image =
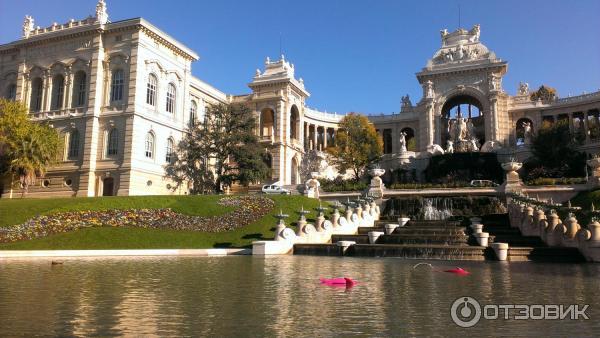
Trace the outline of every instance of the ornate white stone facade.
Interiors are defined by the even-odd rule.
[[[282,56],[274,61],[267,58],[263,69],[257,69],[249,85],[252,93],[244,95],[228,95],[191,75],[192,63],[200,58],[197,54],[142,18],[110,22],[106,2],[99,0],[93,16],[43,28],[35,27],[33,17],[25,16],[22,39],[0,46],[0,95],[23,102],[30,109],[33,120],[50,124],[64,136],[66,145],[63,161],[49,172],[29,193],[33,196],[86,196],[164,194],[185,194],[187,189],[171,190],[171,183],[164,179],[164,169],[174,145],[182,138],[191,119],[202,119],[206,105],[218,102],[237,102],[247,104],[257,115],[257,133],[265,149],[271,156],[272,180],[288,185],[303,183],[307,177],[301,177],[300,168],[303,156],[311,149],[321,151],[333,144],[341,115],[322,112],[308,108],[305,102],[310,95],[301,78],[296,78],[294,65]],[[423,97],[414,105],[408,96],[402,97],[400,114],[369,116],[384,140],[382,167],[388,169],[405,168],[424,169],[432,152],[443,152],[450,140],[454,151],[460,151],[461,145],[450,137],[451,126],[462,114],[452,115],[456,106],[469,105],[463,119],[473,130],[461,139],[484,151],[511,152],[523,157],[528,155],[527,137],[518,126],[529,125],[533,134],[545,120],[568,118],[574,131],[582,133],[582,149],[594,153],[600,150],[600,92],[548,102],[530,101],[528,85],[522,83],[516,96],[509,95],[502,89],[502,78],[509,66],[482,44],[480,27],[476,25],[471,30],[441,31],[442,45],[416,77],[423,88]],[[4,179],[2,197],[11,195],[10,180]]]

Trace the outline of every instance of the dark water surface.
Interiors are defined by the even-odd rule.
[[[0,261],[0,336],[200,336],[223,337],[267,336],[272,337],[307,336],[529,336],[598,336],[600,332],[600,305],[593,304],[600,299],[600,264],[582,264],[578,265],[488,262],[431,262],[439,269],[460,265],[473,273],[464,277],[434,271],[426,266],[414,267],[416,260],[293,256],[260,258],[234,257],[81,259],[65,260],[63,265],[51,265],[48,259]],[[482,320],[472,328],[460,328],[450,319],[451,304],[460,296],[470,296],[485,304],[591,304],[587,312],[591,320]],[[349,276],[361,282],[350,290],[319,285],[318,277]]]

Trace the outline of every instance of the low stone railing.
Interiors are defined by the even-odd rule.
[[[356,234],[358,231],[358,227],[373,227],[376,220],[379,220],[380,213],[380,209],[375,200],[371,200],[362,199],[355,202],[348,202],[343,215],[341,215],[336,204],[333,211],[330,216],[326,219],[324,211],[328,209],[323,207],[317,208],[319,214],[314,224],[309,224],[303,214],[308,212],[303,210],[299,211],[300,218],[297,222],[297,228],[295,232],[291,227],[287,227],[283,221],[288,215],[276,215],[280,220],[276,227],[274,240],[268,241],[257,241],[253,242],[252,255],[279,255],[292,253],[294,244],[299,243],[310,243],[314,244],[329,243],[333,234]],[[355,243],[337,243],[340,245],[349,245]]]
[[[578,208],[566,208],[570,212],[562,220],[556,211],[557,205],[552,204],[520,195],[508,195],[507,200],[508,215],[511,227],[518,228],[524,236],[536,236],[541,238],[543,242],[552,247],[572,247],[577,248],[588,261],[600,262],[600,224],[594,217],[589,224],[582,226],[572,211],[576,211]]]

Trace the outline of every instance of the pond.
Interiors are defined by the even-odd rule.
[[[326,336],[443,336],[464,334],[513,336],[517,335],[542,336],[548,334],[564,336],[591,335],[600,331],[599,310],[594,302],[600,293],[600,264],[571,265],[493,262],[431,262],[438,271],[459,265],[470,271],[470,275],[462,276],[436,271],[425,265],[414,268],[416,260],[295,256],[284,256],[263,258],[241,256],[237,257],[72,259],[55,266],[47,259],[0,261],[0,336],[110,336],[119,335],[142,336]],[[451,305],[458,297],[471,296],[483,304],[591,304],[587,311],[590,320],[482,320],[472,328],[462,328],[453,323],[450,314]],[[352,288],[337,288],[319,284],[318,277],[350,276],[360,282]]]

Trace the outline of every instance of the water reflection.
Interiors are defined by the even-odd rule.
[[[49,260],[0,261],[0,336],[28,335],[90,336],[139,335],[148,336],[229,336],[233,335],[268,336],[337,336],[458,335],[467,332],[453,324],[449,315],[450,306],[455,299],[462,296],[471,296],[483,303],[552,304],[592,304],[600,291],[600,286],[596,281],[600,272],[600,266],[591,264],[573,265],[490,262],[432,262],[436,269],[425,268],[413,269],[415,260],[290,256],[286,257],[153,258],[121,259],[68,260],[63,265],[51,266]],[[591,334],[600,330],[600,322],[593,320],[586,321],[483,321],[469,330],[469,334],[528,335],[550,333],[554,335]],[[352,288],[334,288],[320,284],[319,277],[343,277],[351,277],[360,283]],[[467,277],[434,271],[453,267],[457,264],[470,271]],[[598,311],[593,304],[588,312],[592,319]]]

